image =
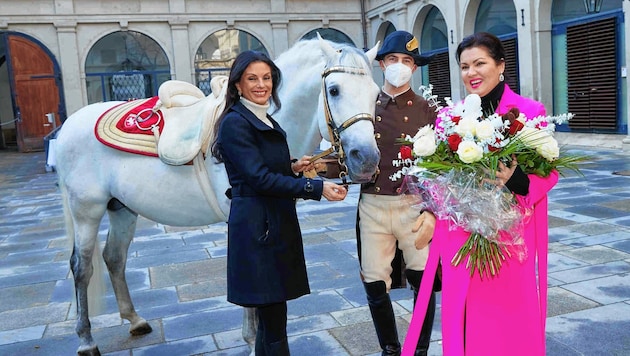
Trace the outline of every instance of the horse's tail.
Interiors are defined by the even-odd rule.
[[[99,315],[103,309],[103,301],[106,289],[103,275],[105,272],[103,266],[104,263],[98,238],[93,252],[93,257],[92,261],[93,267],[93,275],[88,286],[88,296],[89,316]],[[75,245],[75,235],[74,222],[71,211],[67,189],[63,183],[59,181],[60,193],[61,191],[62,202],[68,247],[70,251],[74,251]]]

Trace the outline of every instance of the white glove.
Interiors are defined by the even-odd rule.
[[[415,241],[415,246],[417,250],[423,249],[430,243],[432,239],[436,221],[435,217],[432,213],[428,211],[424,211],[417,219],[413,228],[412,227],[412,232],[417,233]]]

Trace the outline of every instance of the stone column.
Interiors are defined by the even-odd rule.
[[[285,52],[288,48],[289,41],[288,36],[288,20],[272,20],[271,23],[273,38],[273,53],[269,53],[271,57],[274,58],[278,57],[281,53]]]
[[[625,63],[621,63],[622,71],[621,75],[625,69],[625,77],[621,77],[620,80],[625,81],[626,95],[627,97],[630,90],[630,79],[627,73],[630,66],[630,1],[623,1],[623,6],[625,30]],[[626,116],[624,122],[628,130],[627,136],[623,139],[622,143],[622,147],[623,151],[630,151],[630,101],[626,97],[625,115]]]
[[[54,25],[57,31],[58,44],[59,48],[59,62],[62,78],[64,99],[68,116],[87,104],[87,97],[85,85],[85,67],[80,61],[80,53],[77,43],[77,23],[74,21],[55,21]]]
[[[169,25],[171,26],[172,42],[172,53],[174,62],[172,68],[172,79],[180,80],[192,83],[194,84],[194,73],[192,69],[192,65],[190,59],[194,57],[190,51],[188,31],[188,20],[174,19],[169,21]]]
[[[517,21],[517,38],[519,58],[518,59],[519,68],[518,68],[520,87],[520,94],[526,97],[532,98],[537,100],[541,100],[539,93],[535,93],[533,89],[537,87],[538,80],[533,76],[536,72],[535,67],[536,58],[539,53],[539,48],[537,44],[533,29],[535,5],[530,1],[522,1],[516,5]]]

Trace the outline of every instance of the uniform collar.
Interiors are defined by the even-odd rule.
[[[388,94],[381,90],[378,100],[380,101],[382,106],[387,106],[391,102],[395,103],[398,108],[402,109],[413,104],[413,100],[415,99],[416,95],[414,91],[410,87],[408,90],[400,94],[393,98]]]

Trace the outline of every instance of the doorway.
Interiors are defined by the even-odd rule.
[[[1,55],[4,59],[4,64],[0,64],[0,100],[5,108],[0,117],[3,124],[2,133],[7,145],[15,144],[20,152],[28,152],[44,150],[45,143],[43,139],[65,120],[66,116],[59,66],[50,51],[37,40],[29,36],[14,32],[0,32],[0,39],[3,43]],[[1,81],[3,70],[6,75],[6,81]],[[1,93],[9,93],[7,98]]]

